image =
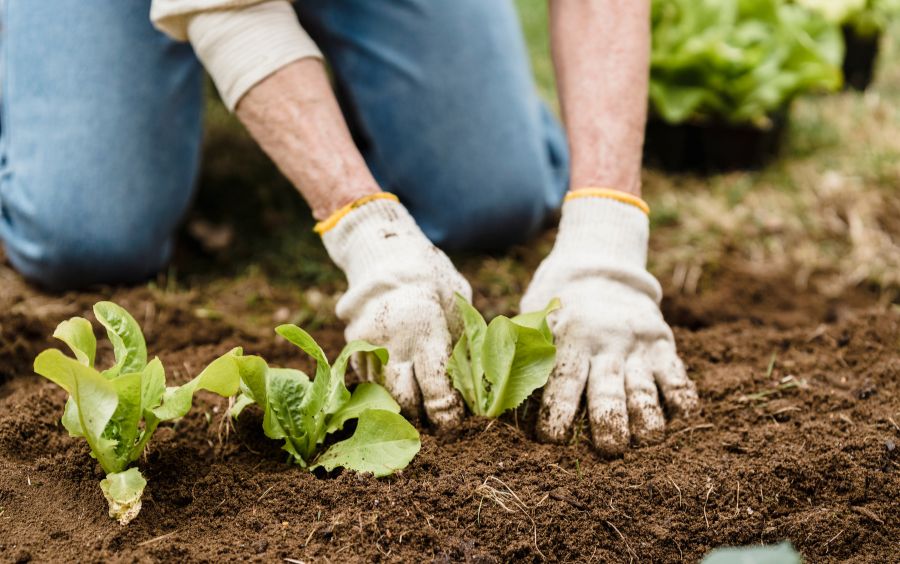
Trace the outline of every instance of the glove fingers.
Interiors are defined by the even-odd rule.
[[[451,341],[450,334],[444,325],[432,325],[430,335],[419,343],[414,353],[415,377],[421,390],[426,414],[430,422],[439,428],[446,428],[454,426],[461,422],[464,414],[463,406],[460,396],[452,387],[447,371]]]
[[[587,393],[588,409],[594,445],[600,454],[606,456],[614,456],[622,454],[628,445],[630,437],[625,387],[625,360],[620,354],[601,353],[591,358]]]
[[[632,355],[628,360],[625,367],[625,389],[628,418],[631,435],[636,441],[643,443],[654,443],[662,439],[665,426],[665,420],[660,404],[656,385],[651,367],[640,355]]]
[[[578,348],[561,345],[557,352],[556,365],[543,392],[542,403],[537,426],[537,435],[540,441],[560,443],[566,440],[578,410],[588,376],[589,360]]]
[[[414,374],[413,363],[409,361],[397,361],[389,361],[383,370],[384,377],[383,385],[401,407],[403,414],[411,419],[419,416],[420,392]]]
[[[688,414],[697,408],[698,402],[698,397],[695,384],[688,377],[683,363],[677,354],[674,343],[667,340],[661,340],[656,342],[650,352],[650,361],[653,367],[654,376],[665,403],[671,414],[676,416]]]

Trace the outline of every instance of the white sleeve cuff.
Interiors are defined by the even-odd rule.
[[[158,30],[178,41],[184,42],[188,41],[187,26],[191,18],[198,13],[216,10],[227,10],[245,7],[265,2],[270,0],[152,0],[150,11],[150,19]]]
[[[303,30],[291,5],[287,0],[275,0],[240,8],[202,12],[192,15],[187,25],[187,35],[197,55],[211,76],[226,106],[232,112],[244,94],[259,82],[290,63],[306,57],[322,58],[320,51],[307,33]]]

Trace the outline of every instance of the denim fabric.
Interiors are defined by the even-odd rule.
[[[202,125],[202,71],[189,46],[176,43],[154,30],[148,18],[149,0],[93,0],[88,9],[81,0],[4,0],[2,16],[2,103],[0,107],[0,233],[10,262],[25,276],[55,290],[105,282],[136,282],[162,269],[170,256],[174,231],[190,203],[198,166]],[[303,0],[296,3],[298,15],[330,61],[342,106],[361,149],[382,187],[398,195],[433,242],[449,248],[500,248],[531,236],[548,213],[559,206],[566,187],[568,158],[565,139],[558,125],[536,95],[518,22],[512,3],[506,0],[391,0]]]
[[[92,0],[90,8],[81,0],[6,0],[2,20],[2,157],[3,169],[0,181],[0,232],[10,261],[23,275],[53,289],[78,287],[97,282],[132,282],[148,277],[166,265],[172,244],[172,235],[190,201],[199,160],[203,101],[203,73],[189,46],[174,43],[154,30],[148,19],[149,2]]]

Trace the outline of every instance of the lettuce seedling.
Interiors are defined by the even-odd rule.
[[[650,60],[649,104],[651,111],[670,123],[720,122],[755,125],[764,129],[771,127],[771,117],[787,108],[792,100],[810,91],[838,89],[842,82],[841,65],[845,49],[839,27],[793,3],[780,0],[652,0],[652,49]]]
[[[463,333],[453,349],[448,366],[453,385],[461,394],[473,414],[494,418],[508,410],[516,408],[536,389],[545,385],[555,364],[556,348],[546,319],[548,314],[560,306],[558,299],[552,300],[544,310],[523,314],[510,318],[500,315],[487,324],[478,311],[461,296],[456,294],[457,306],[464,325]]]
[[[61,421],[71,436],[84,437],[91,449],[91,456],[97,459],[106,474],[100,485],[109,505],[109,514],[125,526],[139,513],[146,481],[137,468],[129,467],[141,454],[160,423],[182,417],[190,410],[194,393],[202,388],[224,396],[234,395],[238,390],[240,380],[237,366],[232,359],[241,356],[241,349],[235,349],[215,360],[196,377],[182,386],[167,387],[164,367],[158,357],[148,363],[145,339],[138,324],[126,310],[111,302],[98,302],[93,309],[96,318],[106,329],[114,350],[115,365],[101,372],[94,368],[97,343],[90,321],[80,317],[74,317],[59,324],[53,336],[66,344],[74,355],[74,359],[55,349],[45,350],[34,361],[35,372],[62,387],[69,395]]]
[[[283,449],[288,452],[292,461],[311,470],[321,466],[329,471],[341,467],[360,472],[369,472],[380,478],[406,467],[421,447],[418,431],[399,414],[400,407],[383,387],[373,383],[361,383],[350,393],[346,387],[344,377],[351,356],[355,354],[370,354],[376,368],[388,362],[387,350],[361,341],[350,342],[341,352],[333,366],[329,364],[324,352],[309,334],[293,324],[276,327],[276,332],[311,356],[316,363],[316,374],[313,380],[300,370],[269,367],[262,358],[255,356],[236,357],[241,379],[241,391],[231,412],[236,418],[246,406],[255,403],[263,410],[263,430],[267,437],[284,441]],[[355,432],[351,437],[324,448],[327,435],[340,431],[352,418],[357,420]]]

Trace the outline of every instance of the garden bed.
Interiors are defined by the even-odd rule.
[[[5,266],[0,268],[0,558],[6,561],[338,561],[580,561],[695,561],[713,547],[790,540],[812,562],[888,562],[900,551],[900,427],[900,314],[877,306],[875,299],[861,292],[835,299],[799,294],[782,278],[760,279],[733,265],[697,296],[675,296],[664,303],[684,359],[699,388],[703,411],[689,419],[672,421],[663,444],[631,450],[621,460],[605,461],[593,454],[583,433],[569,446],[542,445],[533,440],[534,401],[496,422],[470,418],[456,434],[438,437],[424,430],[422,452],[401,475],[379,480],[346,472],[322,478],[288,465],[278,444],[263,437],[255,407],[231,430],[223,421],[226,400],[202,393],[176,433],[161,427],[141,467],[148,481],[142,513],[124,529],[110,519],[98,484],[102,473],[82,440],[69,438],[59,422],[66,394],[33,374],[30,365],[60,319],[85,314],[99,297],[114,299],[133,312],[146,331],[149,349],[160,352],[173,383],[183,382],[201,366],[238,343],[278,364],[310,369],[295,349],[233,310],[222,319],[210,318],[195,293],[174,295],[146,288],[117,290],[104,294],[41,295],[26,287]],[[332,356],[343,344],[340,327],[328,325],[312,332]]]

